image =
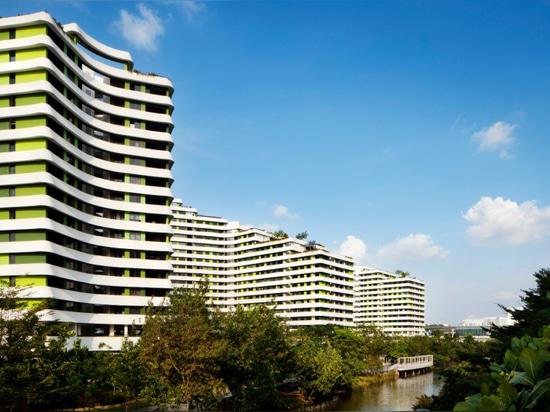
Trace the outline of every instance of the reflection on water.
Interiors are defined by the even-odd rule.
[[[437,394],[443,383],[444,382],[431,372],[425,374],[372,386],[356,391],[346,397],[328,405],[324,410],[327,411],[412,411],[412,407],[415,402],[417,397],[423,394],[430,395]]]

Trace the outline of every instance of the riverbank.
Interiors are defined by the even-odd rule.
[[[397,380],[399,377],[398,371],[392,371],[390,372],[385,372],[359,376],[355,378],[352,384],[352,389],[355,390],[361,389],[369,386]]]

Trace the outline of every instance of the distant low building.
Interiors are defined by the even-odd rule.
[[[466,319],[460,322],[458,326],[455,328],[455,332],[460,338],[469,335],[473,336],[477,340],[486,340],[490,338],[490,334],[488,330],[490,328],[494,325],[497,326],[511,326],[514,322],[510,315],[506,317],[488,317],[477,319]]]

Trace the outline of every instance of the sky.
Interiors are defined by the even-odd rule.
[[[199,212],[270,230],[283,230],[291,236],[303,232],[332,251],[355,257],[356,264],[390,271],[403,270],[426,283],[426,323],[456,324],[465,319],[506,315],[498,306],[519,307],[524,291],[535,287],[533,274],[550,263],[550,1],[508,0],[202,1],[0,1],[1,16],[47,11],[62,24],[74,22],[100,42],[131,53],[137,70],[169,77],[175,86],[173,195]]]

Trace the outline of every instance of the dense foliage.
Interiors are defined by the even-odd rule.
[[[39,313],[47,309],[45,304],[27,306],[22,296],[24,290],[6,287],[0,289],[0,410],[29,410],[88,407],[118,403],[126,405],[138,399],[150,404],[165,406],[186,403],[191,409],[214,410],[280,410],[308,405],[326,400],[352,389],[365,376],[381,371],[385,362],[403,356],[434,354],[437,366],[456,365],[460,353],[470,354],[472,365],[484,358],[483,345],[468,339],[461,341],[447,335],[403,337],[390,337],[372,325],[353,329],[329,325],[289,329],[271,305],[260,305],[249,308],[237,307],[235,311],[224,313],[213,310],[207,299],[208,284],[202,281],[196,287],[175,289],[162,305],[148,308],[140,342],[125,341],[120,352],[90,351],[77,340],[68,346],[70,336],[62,325],[39,322]],[[469,385],[456,393],[463,397],[474,389]],[[57,336],[55,340],[48,341],[48,336]]]
[[[459,350],[456,354],[456,362],[441,373],[445,379],[444,385],[437,396],[420,398],[415,408],[435,410],[480,411],[507,410],[550,410],[550,269],[541,269],[534,274],[536,284],[535,288],[524,291],[521,308],[508,308],[498,305],[503,309],[510,313],[515,322],[512,326],[494,326],[489,329],[492,338],[484,345],[474,345],[469,348],[467,339],[463,342],[465,350]]]

